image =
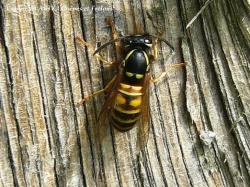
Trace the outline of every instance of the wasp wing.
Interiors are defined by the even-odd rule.
[[[103,106],[99,115],[97,125],[95,129],[95,136],[99,141],[99,143],[101,143],[107,131],[106,130],[108,129],[110,113],[115,101],[115,98],[117,94],[117,87],[121,81],[123,76],[122,71],[123,70],[119,70],[119,72],[115,77],[114,81],[108,86],[106,90],[107,98]]]
[[[141,114],[141,118],[139,119],[137,137],[137,150],[138,152],[144,148],[144,147],[147,143],[149,135],[149,131],[150,127],[149,125],[150,121],[150,116],[149,95],[149,89],[151,77],[149,73],[147,73],[145,77],[143,88],[144,90],[144,94],[142,100]]]

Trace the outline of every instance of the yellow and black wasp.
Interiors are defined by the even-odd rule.
[[[113,39],[100,47],[94,52],[94,56],[102,62],[115,65],[117,73],[104,89],[98,91],[89,96],[85,97],[79,104],[81,104],[92,97],[102,92],[106,92],[107,96],[107,99],[101,110],[98,121],[99,126],[97,130],[102,131],[102,127],[109,121],[115,129],[121,132],[125,132],[128,131],[138,124],[138,145],[141,150],[147,142],[149,131],[150,110],[149,105],[149,86],[151,82],[156,82],[166,75],[166,72],[162,73],[158,78],[153,79],[150,72],[150,66],[157,57],[157,42],[165,42],[169,47],[173,56],[174,52],[174,48],[165,40],[156,36],[148,34],[124,36],[119,36],[119,35],[111,18],[107,18],[107,23],[112,27]],[[99,53],[102,49],[111,44],[115,44],[118,60],[115,62],[110,62],[104,59]],[[90,47],[82,38],[77,37],[77,42]],[[172,67],[183,66],[184,62],[179,64],[171,65]]]

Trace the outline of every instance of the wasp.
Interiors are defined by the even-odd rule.
[[[138,143],[139,149],[142,149],[147,143],[149,132],[150,111],[149,102],[149,89],[150,83],[159,81],[165,76],[167,72],[164,72],[154,80],[151,74],[150,69],[152,62],[156,61],[158,52],[157,45],[158,42],[165,42],[170,49],[172,57],[174,54],[174,48],[164,39],[154,35],[146,34],[138,35],[120,36],[111,17],[106,19],[107,23],[111,27],[113,35],[113,39],[110,41],[97,48],[93,54],[97,60],[101,61],[104,63],[114,65],[117,71],[117,73],[111,81],[102,89],[86,97],[77,104],[79,105],[96,95],[103,92],[107,93],[107,98],[103,106],[99,115],[98,122],[99,126],[97,130],[102,131],[102,126],[106,123],[110,122],[115,129],[121,132],[127,132],[137,125],[138,125]],[[99,53],[99,52],[110,44],[115,44],[117,60],[116,62],[111,62],[103,58]],[[93,49],[89,44],[79,37],[76,38],[78,43]],[[184,62],[178,64],[170,65],[168,66],[175,67],[183,66]]]

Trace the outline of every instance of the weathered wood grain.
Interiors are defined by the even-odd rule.
[[[249,79],[250,39],[250,5],[248,0],[213,0],[187,31],[185,27],[202,6],[205,0],[175,0],[151,1],[123,0],[119,1],[67,0],[32,1],[26,0],[0,0],[0,145],[0,186],[208,186],[250,186],[250,83]],[[118,30],[125,35],[134,34],[136,30],[156,34],[162,32],[162,36],[174,46],[176,51],[174,58],[170,58],[170,49],[164,44],[159,44],[159,59],[152,66],[152,73],[155,78],[167,69],[168,73],[165,79],[150,86],[150,101],[151,116],[149,141],[146,147],[138,155],[136,149],[137,128],[123,134],[108,127],[102,146],[98,147],[94,134],[97,127],[96,121],[105,99],[105,95],[100,95],[78,107],[76,105],[82,98],[104,87],[115,74],[113,68],[95,61],[92,56],[93,50],[78,45],[75,41],[76,36],[81,37],[94,46],[111,40],[111,33],[104,20],[108,16],[113,17]],[[115,59],[114,48],[110,46],[103,50],[102,54],[111,61]],[[169,64],[186,62],[185,68],[170,68]]]

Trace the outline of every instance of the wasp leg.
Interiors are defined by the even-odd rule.
[[[160,39],[161,42],[162,41],[170,48],[171,52],[170,56],[174,55],[175,53],[174,47],[167,41],[162,39],[163,38],[160,38],[156,36],[155,35],[155,39],[154,39],[152,47],[153,51],[153,55],[151,55],[152,61],[156,61],[158,57],[158,50],[157,45]]]
[[[156,61],[158,57],[158,50],[157,46],[158,42],[158,39],[155,39],[153,43],[153,47],[152,45],[153,50],[153,54],[152,59],[153,57],[152,61]]]
[[[107,25],[111,27],[112,37],[114,40],[119,38],[121,36],[119,32],[117,30],[113,19],[111,18],[113,17],[108,16],[108,18],[107,16],[105,20],[107,24]],[[122,56],[122,45],[120,40],[117,41],[113,44],[115,44],[115,48],[117,56],[117,61],[119,61],[120,63]]]
[[[114,76],[110,82],[108,82],[108,84],[102,89],[97,91],[92,94],[85,97],[80,101],[78,102],[76,106],[78,107],[84,103],[84,102],[89,100],[95,96],[103,92],[107,91],[112,84],[116,78],[118,76]]]
[[[112,17],[109,16],[105,18],[106,24],[111,27],[112,35],[113,39],[116,39],[120,37],[120,35],[116,28],[115,24],[112,18]]]
[[[161,73],[161,75],[154,79],[151,75],[151,82],[156,83],[160,81],[167,75],[167,71],[165,71]],[[173,64],[169,65],[170,67],[175,68],[182,67],[186,65],[186,63],[180,63],[176,64]]]
[[[89,48],[94,55],[94,58],[98,61],[102,62],[102,63],[110,65],[114,64],[114,62],[110,61],[109,61],[105,59],[99,54],[94,54],[95,48],[90,44],[80,37],[78,35],[76,38],[76,42],[82,46]]]
[[[166,76],[167,72],[166,71],[162,73],[161,74],[161,75],[154,79],[151,75],[151,82],[155,83],[159,82],[162,78]]]

